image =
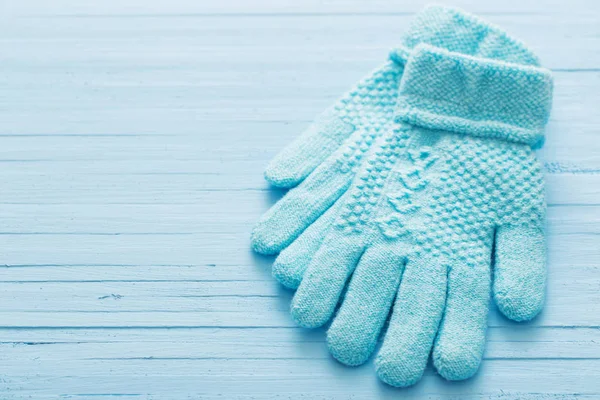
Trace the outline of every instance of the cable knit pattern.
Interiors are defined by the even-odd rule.
[[[323,131],[314,127],[275,159],[267,174],[290,186],[301,183],[265,214],[253,232],[253,248],[260,253],[280,253],[273,267],[273,275],[286,286],[297,289],[290,314],[301,327],[321,327],[332,318],[343,296],[343,300],[327,334],[328,348],[335,358],[347,365],[361,365],[371,356],[389,313],[394,310],[375,366],[380,379],[394,386],[409,386],[420,379],[432,349],[435,368],[449,380],[467,379],[476,372],[482,359],[494,264],[493,294],[499,309],[509,318],[520,321],[533,318],[543,306],[545,278],[544,199],[542,175],[532,147],[540,145],[550,110],[552,82],[549,72],[534,66],[538,60],[517,41],[473,17],[453,10],[432,8],[417,18],[416,26],[439,23],[435,34],[410,32],[402,49],[393,53],[391,62],[368,78],[330,109],[320,124],[331,129]],[[425,43],[455,38],[444,50]],[[512,63],[479,57],[478,50],[487,57],[504,56]],[[446,50],[460,49],[469,55]]]

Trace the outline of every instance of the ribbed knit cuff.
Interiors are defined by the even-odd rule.
[[[539,65],[538,58],[527,46],[501,29],[476,16],[455,8],[434,5],[426,8],[416,15],[405,35],[401,47],[390,52],[390,58],[397,63],[404,64],[408,59],[412,50],[420,44],[428,44],[436,47],[463,54],[527,65]]]
[[[542,68],[525,66],[463,55],[426,45],[419,45],[412,53],[406,65],[401,83],[396,115],[396,120],[432,129],[437,129],[483,137],[497,138],[530,145],[535,148],[542,147],[544,136],[544,127],[548,120],[551,107],[553,82],[550,71]]]

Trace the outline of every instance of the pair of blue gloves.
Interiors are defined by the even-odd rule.
[[[263,216],[252,233],[253,250],[263,254],[278,254],[272,273],[286,287],[297,289],[291,307],[292,318],[302,327],[316,328],[333,319],[327,333],[328,349],[342,363],[354,366],[368,361],[385,329],[384,341],[375,361],[378,377],[392,386],[409,386],[420,380],[431,353],[437,372],[448,380],[463,380],[475,374],[482,360],[491,293],[502,314],[515,321],[532,319],[543,308],[545,280],[545,207],[543,174],[533,151],[542,145],[552,100],[552,79],[549,71],[538,67],[538,58],[524,45],[496,27],[462,11],[435,6],[418,13],[400,48],[392,52],[389,61],[365,78],[324,113],[300,137],[278,155],[267,168],[266,179],[276,187],[293,188]]]

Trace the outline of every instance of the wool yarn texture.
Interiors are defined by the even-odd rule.
[[[333,320],[327,334],[328,349],[337,360],[348,365],[360,365],[370,358],[390,312],[391,316],[375,365],[379,378],[392,386],[409,386],[420,380],[431,353],[436,370],[447,380],[462,380],[474,375],[482,361],[491,292],[502,314],[516,321],[532,319],[543,306],[545,279],[545,206],[543,176],[533,149],[541,147],[552,101],[552,79],[549,71],[538,67],[537,58],[520,42],[475,17],[453,9],[433,7],[418,15],[401,48],[392,52],[389,62],[366,78],[325,113],[313,125],[269,165],[266,176],[275,185],[294,188],[261,219],[252,234],[253,249],[264,254],[280,253],[274,265],[274,276],[283,284],[297,290],[290,310],[298,325],[314,329]]]

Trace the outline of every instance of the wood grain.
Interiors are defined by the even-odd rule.
[[[492,1],[456,0],[455,5],[484,16],[530,44],[555,75],[555,101],[546,146],[540,153],[546,168],[548,194],[549,276],[547,305],[542,315],[530,324],[515,324],[492,312],[484,365],[475,379],[459,383],[446,383],[429,367],[421,383],[407,390],[392,389],[377,380],[371,363],[359,368],[342,367],[327,354],[323,330],[309,331],[295,327],[287,313],[292,293],[276,284],[269,275],[272,258],[251,254],[248,241],[253,222],[284,193],[267,187],[261,172],[270,158],[308,125],[312,118],[371,69],[382,63],[399,40],[411,17],[427,2],[312,0],[275,2],[267,0],[171,1],[9,0],[0,4],[0,282],[0,398],[5,399],[124,399],[376,399],[600,399],[600,112],[600,3],[589,0],[518,0]]]

